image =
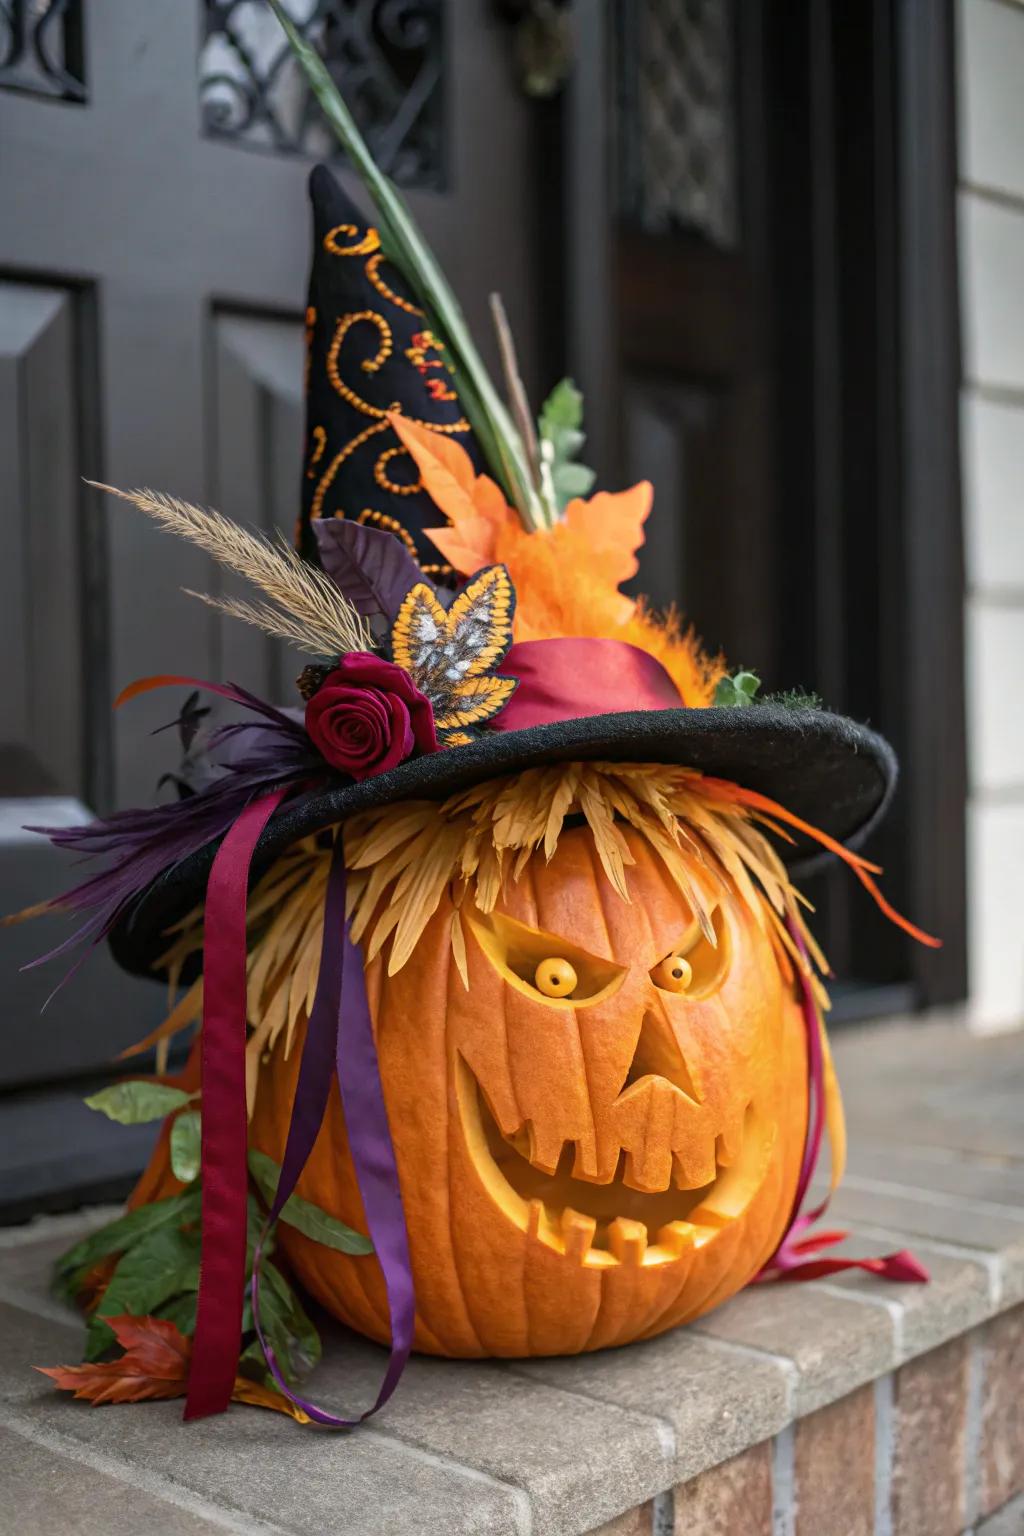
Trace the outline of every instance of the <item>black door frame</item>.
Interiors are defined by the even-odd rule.
[[[838,0],[802,0],[779,10],[755,0],[735,0],[739,47],[741,179],[755,186],[771,229],[765,276],[776,359],[779,519],[771,535],[786,551],[802,542],[804,562],[776,603],[780,632],[764,636],[764,654],[783,656],[791,682],[819,685],[829,704],[876,723],[894,742],[902,762],[902,784],[888,825],[871,850],[885,866],[890,898],[944,941],[941,951],[925,950],[886,925],[862,921],[858,896],[840,876],[820,889],[825,946],[839,973],[869,979],[850,1011],[866,1013],[957,1002],[967,992],[966,769],[963,632],[964,595],[958,422],[960,376],[956,225],[955,17],[947,0],[873,0],[851,10]],[[564,273],[566,356],[584,389],[601,478],[616,477],[617,360],[610,256],[615,212],[612,190],[614,39],[610,5],[575,8],[576,65],[562,112],[567,218]]]
[[[967,996],[967,771],[963,616],[965,592],[959,439],[959,408],[961,377],[957,235],[956,37],[953,5],[929,0],[901,0],[896,9],[901,229],[900,306],[903,527],[908,557],[903,581],[906,605],[906,758],[910,904],[944,941],[941,952],[913,952],[914,976],[922,1004],[947,1004]]]

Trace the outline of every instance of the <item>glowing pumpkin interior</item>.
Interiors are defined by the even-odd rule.
[[[588,826],[564,829],[551,859],[534,852],[486,915],[467,900],[461,908],[467,987],[452,956],[452,897],[445,895],[402,968],[387,976],[388,945],[367,965],[366,978],[410,1241],[417,1301],[416,1348],[453,1356],[569,1354],[655,1334],[710,1309],[749,1281],[776,1247],[791,1211],[807,1122],[805,1032],[792,978],[785,976],[767,928],[715,863],[689,856],[710,925],[700,923],[648,840],[626,827],[628,901],[621,899],[605,876]],[[279,1239],[301,1283],[339,1318],[376,1339],[388,1339],[387,1307],[377,1260],[332,1252],[282,1225]],[[335,1086],[323,1128],[298,1193],[356,1227],[366,1230]],[[302,1019],[287,1049],[283,1032],[261,1059],[250,1141],[278,1161],[282,1157],[301,1052]]]

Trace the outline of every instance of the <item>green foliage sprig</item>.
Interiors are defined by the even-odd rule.
[[[582,430],[583,414],[583,395],[570,378],[564,378],[555,386],[542,407],[538,423],[539,427],[542,475],[550,478],[550,496],[561,513],[571,499],[587,496],[597,477],[592,469],[574,460],[586,441]]]
[[[752,706],[756,701],[756,696],[761,685],[761,681],[758,675],[750,670],[740,669],[734,675],[722,677],[717,684],[713,702],[716,707],[742,708]]]

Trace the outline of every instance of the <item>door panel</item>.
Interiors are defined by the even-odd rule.
[[[4,506],[5,557],[0,564],[0,645],[5,660],[1,735],[10,775],[17,764],[23,790],[31,783],[66,792],[78,791],[84,780],[78,531],[76,514],[81,467],[77,444],[78,384],[74,361],[73,292],[65,288],[0,282],[0,505]]]
[[[219,310],[213,317],[216,388],[213,501],[229,518],[258,526],[264,533],[292,539],[296,518],[296,500],[301,466],[304,335],[301,321]],[[219,619],[219,657],[216,675],[239,683],[264,697],[280,702],[294,703],[293,679],[303,664],[291,648],[224,616]],[[246,583],[226,571],[219,576],[218,590],[225,595],[248,596]]]
[[[0,613],[8,674],[1,736],[24,750],[8,757],[0,788],[23,797],[62,791],[79,799],[66,814],[153,802],[160,776],[176,765],[172,734],[151,734],[175,714],[182,695],[155,691],[112,715],[112,695],[139,675],[175,671],[213,679],[225,676],[287,701],[298,658],[184,595],[180,588],[232,591],[201,553],[161,533],[132,508],[82,487],[83,475],[123,487],[149,486],[224,510],[263,529],[291,532],[300,502],[302,339],[310,222],[305,186],[311,162],[286,134],[264,131],[259,151],[219,113],[209,75],[231,54],[234,99],[258,119],[265,105],[230,42],[198,64],[204,40],[231,26],[262,28],[258,64],[276,37],[260,7],[223,0],[68,0],[65,60],[77,72],[72,87],[47,68],[0,72],[0,485],[4,534]],[[490,2],[434,5],[444,46],[431,50],[426,72],[405,70],[402,4],[288,0],[297,17],[312,17],[337,40],[361,17],[359,48],[337,48],[333,58],[372,120],[373,136],[415,182],[405,190],[489,355],[487,294],[501,289],[517,331],[524,377],[538,391],[530,107],[518,89],[505,25]],[[148,1029],[161,1005],[155,988],[135,988],[95,956],[82,982],[61,994],[60,1011],[37,1025],[38,1007],[59,973],[32,972],[16,993],[11,1045],[3,1081],[23,1083],[92,1071]],[[0,911],[51,893],[73,878],[67,863],[16,833],[20,820],[54,820],[61,806],[22,808],[8,798],[0,825]],[[16,967],[47,943],[31,926],[4,934],[0,963]],[[48,0],[8,0],[32,34]],[[427,130],[411,155],[409,125],[423,113]],[[7,1101],[0,1097],[0,1144]]]

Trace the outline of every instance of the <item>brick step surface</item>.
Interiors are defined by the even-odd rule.
[[[754,1287],[691,1327],[624,1349],[568,1359],[507,1362],[412,1361],[393,1401],[373,1425],[339,1437],[299,1427],[281,1416],[239,1406],[218,1419],[183,1426],[180,1401],[95,1409],[60,1396],[31,1367],[80,1359],[81,1321],[50,1298],[46,1285],[52,1258],[110,1210],[47,1218],[0,1233],[0,1531],[112,1536],[150,1526],[170,1536],[205,1530],[365,1536],[584,1536],[935,1536],[1024,1534],[1024,1398],[1024,1036],[977,1040],[951,1024],[914,1022],[840,1033],[835,1050],[850,1121],[851,1170],[828,1220],[852,1228],[845,1250],[867,1256],[910,1245],[932,1272],[928,1286],[889,1285],[860,1272],[822,1282]],[[381,1349],[329,1325],[313,1392],[319,1402],[353,1410],[371,1401],[383,1366]]]

